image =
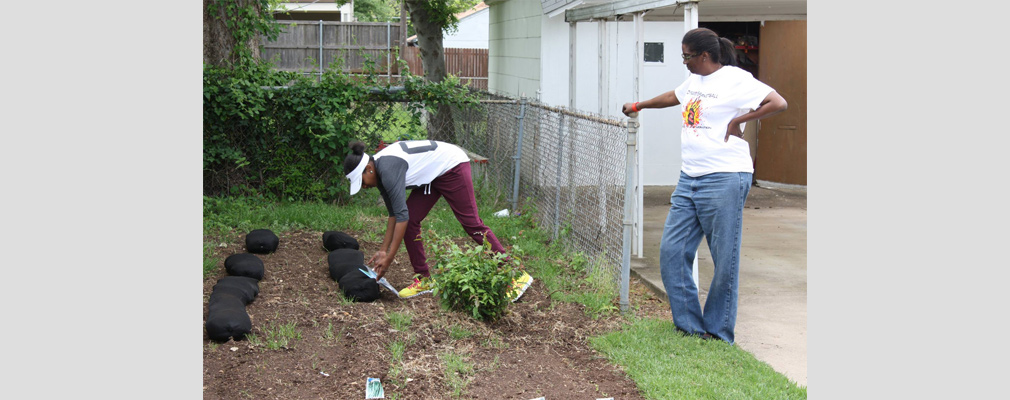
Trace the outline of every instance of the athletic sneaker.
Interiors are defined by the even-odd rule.
[[[399,291],[399,298],[410,298],[419,295],[432,292],[428,279],[428,278],[421,280],[415,278],[413,283],[407,287]]]
[[[513,286],[510,292],[511,301],[514,302],[518,300],[525,292],[531,285],[534,279],[527,272],[523,271],[522,275],[517,279],[512,282]]]

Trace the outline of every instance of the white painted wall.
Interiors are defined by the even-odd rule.
[[[681,137],[682,115],[680,105],[660,110],[652,109],[639,113],[644,143],[642,150],[642,181],[644,185],[677,185],[681,165]],[[643,84],[640,90],[641,100],[648,99],[674,89],[688,78],[689,73],[681,59],[681,39],[686,31],[683,22],[650,22],[645,25],[644,37],[645,42],[664,42],[664,63],[645,63]]]
[[[576,88],[576,98],[575,107],[578,111],[597,113],[599,109],[599,98],[600,86],[604,83],[599,81],[600,62],[599,57],[599,22],[576,23],[576,79],[574,80]]]
[[[489,37],[489,22],[490,8],[485,8],[460,20],[457,31],[445,34],[443,40],[443,47],[448,48],[474,48],[487,49]]]
[[[554,106],[568,106],[569,56],[569,24],[563,21],[565,17],[561,14],[552,18],[544,14],[541,19],[541,52],[540,56],[542,63],[537,67],[541,70],[540,93],[540,102]]]
[[[341,21],[353,22],[357,20],[354,17],[354,1],[350,0],[345,4],[339,7],[341,14]]]
[[[609,65],[603,70],[608,78],[608,82],[601,82],[599,35],[600,22],[580,22],[576,26],[576,109],[586,112],[599,113],[618,119],[626,118],[621,112],[622,104],[633,101],[633,87],[635,47],[634,23],[630,21],[606,22],[606,37],[608,41]],[[676,185],[681,165],[680,140],[681,113],[679,106],[660,110],[650,110],[640,113],[642,156],[642,181],[644,185]],[[542,20],[541,75],[541,101],[549,105],[569,107],[569,45],[570,29],[562,14],[551,19],[545,15]],[[657,22],[646,22],[644,33],[645,42],[664,42],[664,63],[645,63],[639,100],[649,99],[673,89],[687,78],[688,72],[680,60],[680,41],[685,31],[683,22]],[[608,97],[600,104],[601,85],[608,85]]]

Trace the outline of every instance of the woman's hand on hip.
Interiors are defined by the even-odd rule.
[[[724,142],[728,142],[730,136],[736,136],[742,139],[744,138],[744,134],[740,128],[740,123],[735,123],[731,121],[727,128],[727,132],[725,137]]]

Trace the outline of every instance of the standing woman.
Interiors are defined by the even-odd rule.
[[[504,249],[494,234],[479,217],[472,180],[469,158],[461,148],[452,144],[433,140],[412,140],[393,143],[372,156],[364,153],[365,145],[361,142],[350,143],[351,153],[346,157],[343,165],[346,176],[350,181],[350,194],[354,195],[362,188],[378,187],[389,214],[386,232],[379,250],[367,261],[377,273],[377,280],[382,278],[391,264],[401,242],[405,246],[415,274],[421,277],[399,292],[399,297],[411,297],[430,292],[430,273],[420,234],[421,223],[440,197],[444,197],[467,234],[478,244],[483,244],[486,239],[495,253],[504,253]],[[527,272],[516,280],[512,298],[513,302],[529,287],[533,280]],[[412,189],[410,195],[406,196],[406,189]]]
[[[683,124],[681,130],[682,167],[678,183],[671,197],[672,205],[665,224],[660,246],[661,276],[669,298],[673,320],[678,330],[705,338],[717,338],[733,344],[738,298],[738,276],[742,229],[742,211],[752,182],[753,166],[748,143],[743,139],[743,124],[785,111],[787,103],[774,89],[754,78],[752,74],[736,66],[736,53],[732,42],[705,28],[696,28],[687,32],[682,41],[683,62],[691,74],[679,87],[645,101],[624,104],[622,111],[627,115],[648,108],[661,108],[682,105]],[[707,240],[714,263],[714,275],[703,311],[692,275],[693,262],[703,234]]]

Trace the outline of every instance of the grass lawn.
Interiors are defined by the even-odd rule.
[[[615,363],[621,365],[648,398],[661,399],[803,399],[807,397],[805,387],[800,387],[748,353],[723,341],[715,340],[704,340],[675,332],[672,320],[638,319],[632,317],[622,330],[590,339],[591,344]]]

